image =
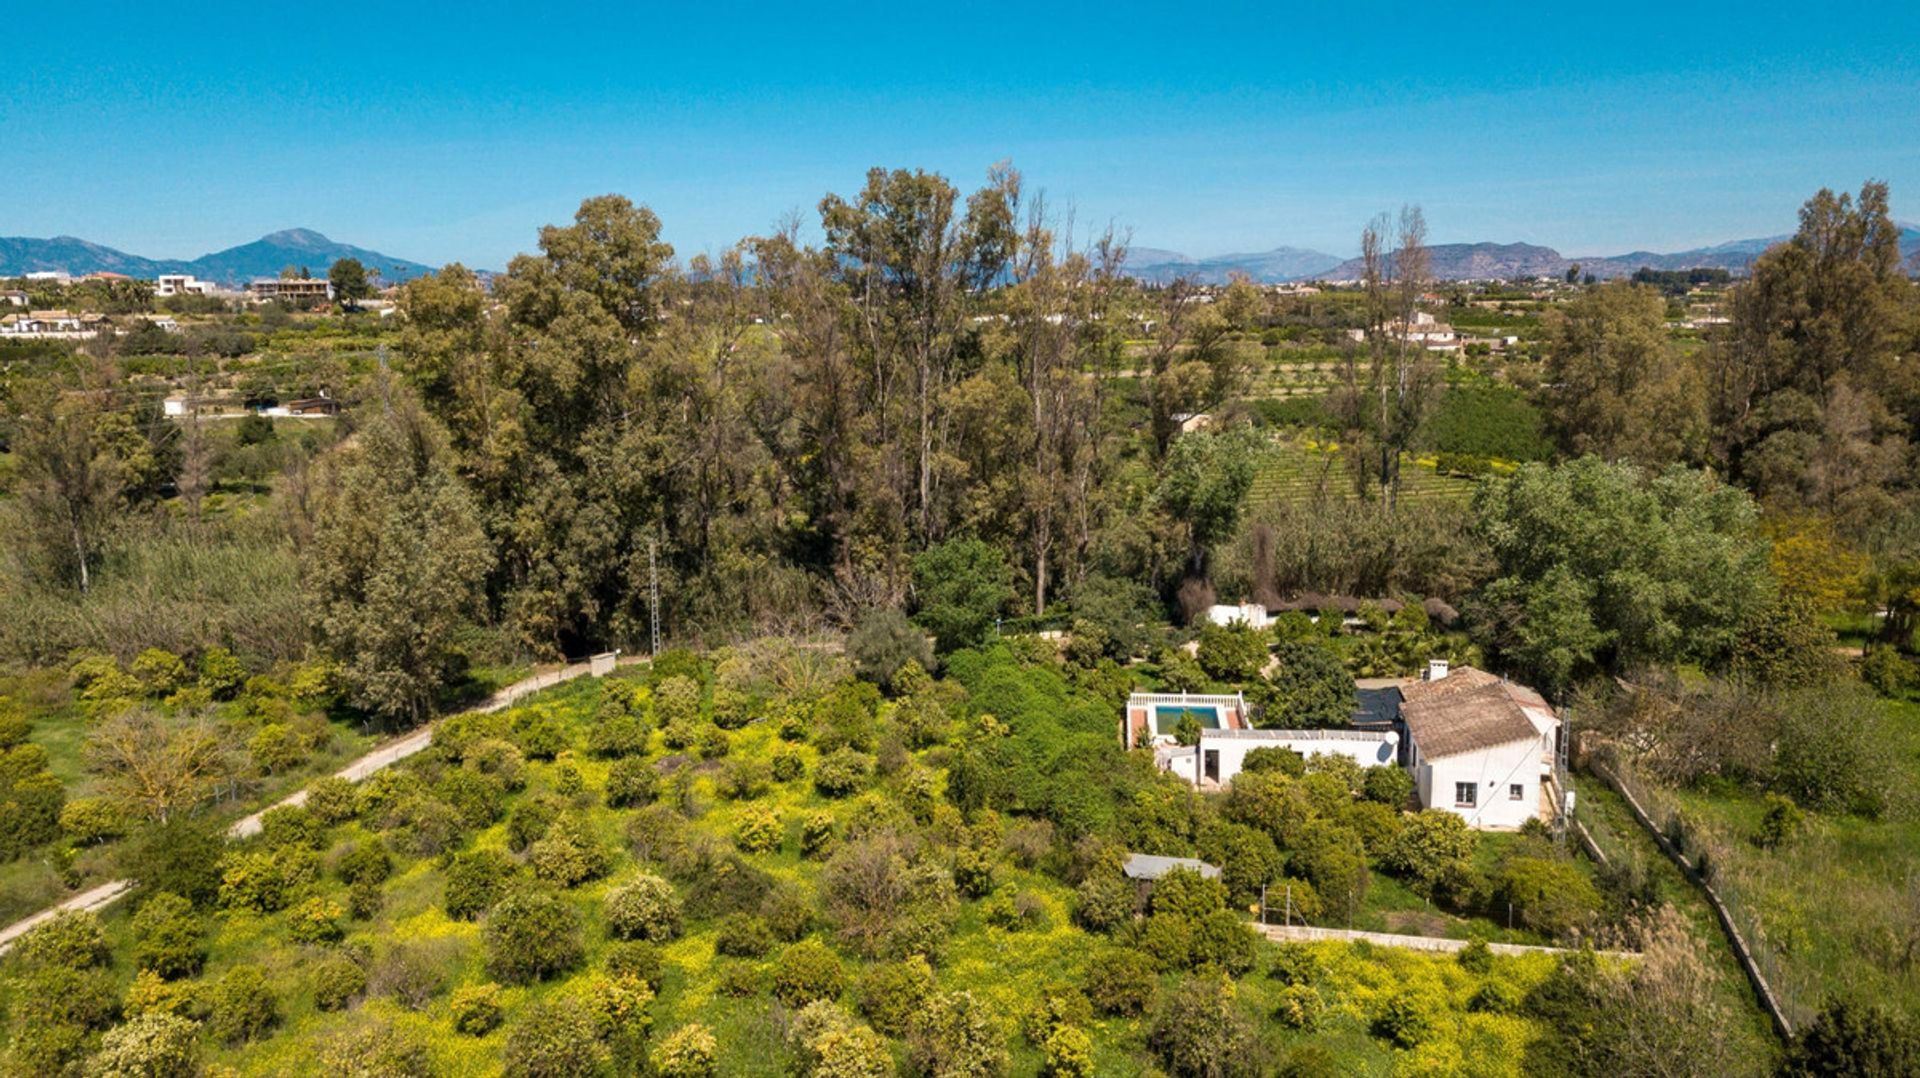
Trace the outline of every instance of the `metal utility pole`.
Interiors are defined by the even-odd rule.
[[[650,641],[649,660],[656,658],[659,652],[659,589],[657,569],[657,545],[655,541],[649,540],[649,601],[650,623]]]

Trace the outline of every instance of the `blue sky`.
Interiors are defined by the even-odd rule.
[[[1576,254],[1675,249],[1791,230],[1795,207],[1821,185],[1854,188],[1870,176],[1892,182],[1896,216],[1920,219],[1920,3],[1856,4],[1832,18],[1805,4],[1406,5],[936,5],[896,3],[777,8],[736,5],[404,4],[370,6],[30,5],[11,14],[0,88],[0,235],[74,234],[149,257],[189,257],[298,225],[400,257],[498,267],[586,196],[615,190],[654,207],[682,254],[717,249],[858,185],[870,165],[932,168],[971,188],[994,160],[1009,159],[1084,231],[1113,222],[1143,245],[1202,255],[1291,244],[1348,255],[1369,215],[1410,201],[1424,205],[1433,241],[1528,240]]]

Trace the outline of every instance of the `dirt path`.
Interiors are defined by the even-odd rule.
[[[1470,941],[1460,939],[1392,934],[1366,931],[1300,926],[1255,925],[1256,930],[1275,942],[1364,941],[1377,945],[1436,952],[1460,952]],[[1572,949],[1543,946],[1488,942],[1488,949],[1495,954],[1511,955],[1575,953]],[[1638,958],[1633,952],[1597,952],[1614,958]]]
[[[0,954],[4,954],[18,938],[62,911],[96,911],[113,903],[133,888],[134,880],[116,880],[101,884],[0,930]],[[431,746],[433,726],[428,725],[368,752],[337,772],[336,776],[355,783]],[[538,673],[501,689],[476,706],[452,714],[488,713],[505,709],[526,696],[591,673],[592,663],[581,662]],[[246,838],[261,832],[263,815],[274,808],[305,804],[308,791],[303,788],[267,808],[236,821],[228,830],[229,840]],[[645,661],[643,655],[619,658],[617,666]]]

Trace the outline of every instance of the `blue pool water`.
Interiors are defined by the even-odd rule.
[[[1202,729],[1217,729],[1222,727],[1217,709],[1211,706],[1194,706],[1158,705],[1155,709],[1155,728],[1158,733],[1171,735],[1184,717],[1192,716]]]

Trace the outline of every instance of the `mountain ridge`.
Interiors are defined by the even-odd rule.
[[[185,273],[221,284],[239,285],[256,278],[277,276],[285,266],[304,266],[316,275],[323,275],[336,259],[353,257],[377,272],[384,283],[398,283],[433,271],[435,267],[333,240],[313,228],[292,228],[269,233],[253,241],[209,253],[193,259],[151,259],[68,235],[46,238],[0,237],[0,277],[13,277],[39,271],[66,271],[77,276],[97,272],[110,272],[149,278],[168,273]]]
[[[1563,276],[1573,265],[1601,280],[1625,278],[1644,267],[1656,270],[1723,269],[1740,276],[1768,248],[1791,239],[1791,234],[1741,239],[1668,253],[1638,250],[1616,255],[1564,255],[1554,248],[1522,242],[1502,243],[1488,241],[1429,245],[1431,276],[1444,281],[1499,279],[1527,276]],[[1291,247],[1278,247],[1266,255],[1286,253],[1318,256],[1328,264],[1309,268],[1290,267],[1276,273],[1256,261],[1264,256],[1227,254],[1202,259],[1166,249],[1139,248],[1128,258],[1127,273],[1145,282],[1165,283],[1179,276],[1204,284],[1224,284],[1236,271],[1259,283],[1283,283],[1308,280],[1355,280],[1361,276],[1364,262]],[[1901,259],[1911,269],[1920,269],[1920,226],[1899,224]]]

